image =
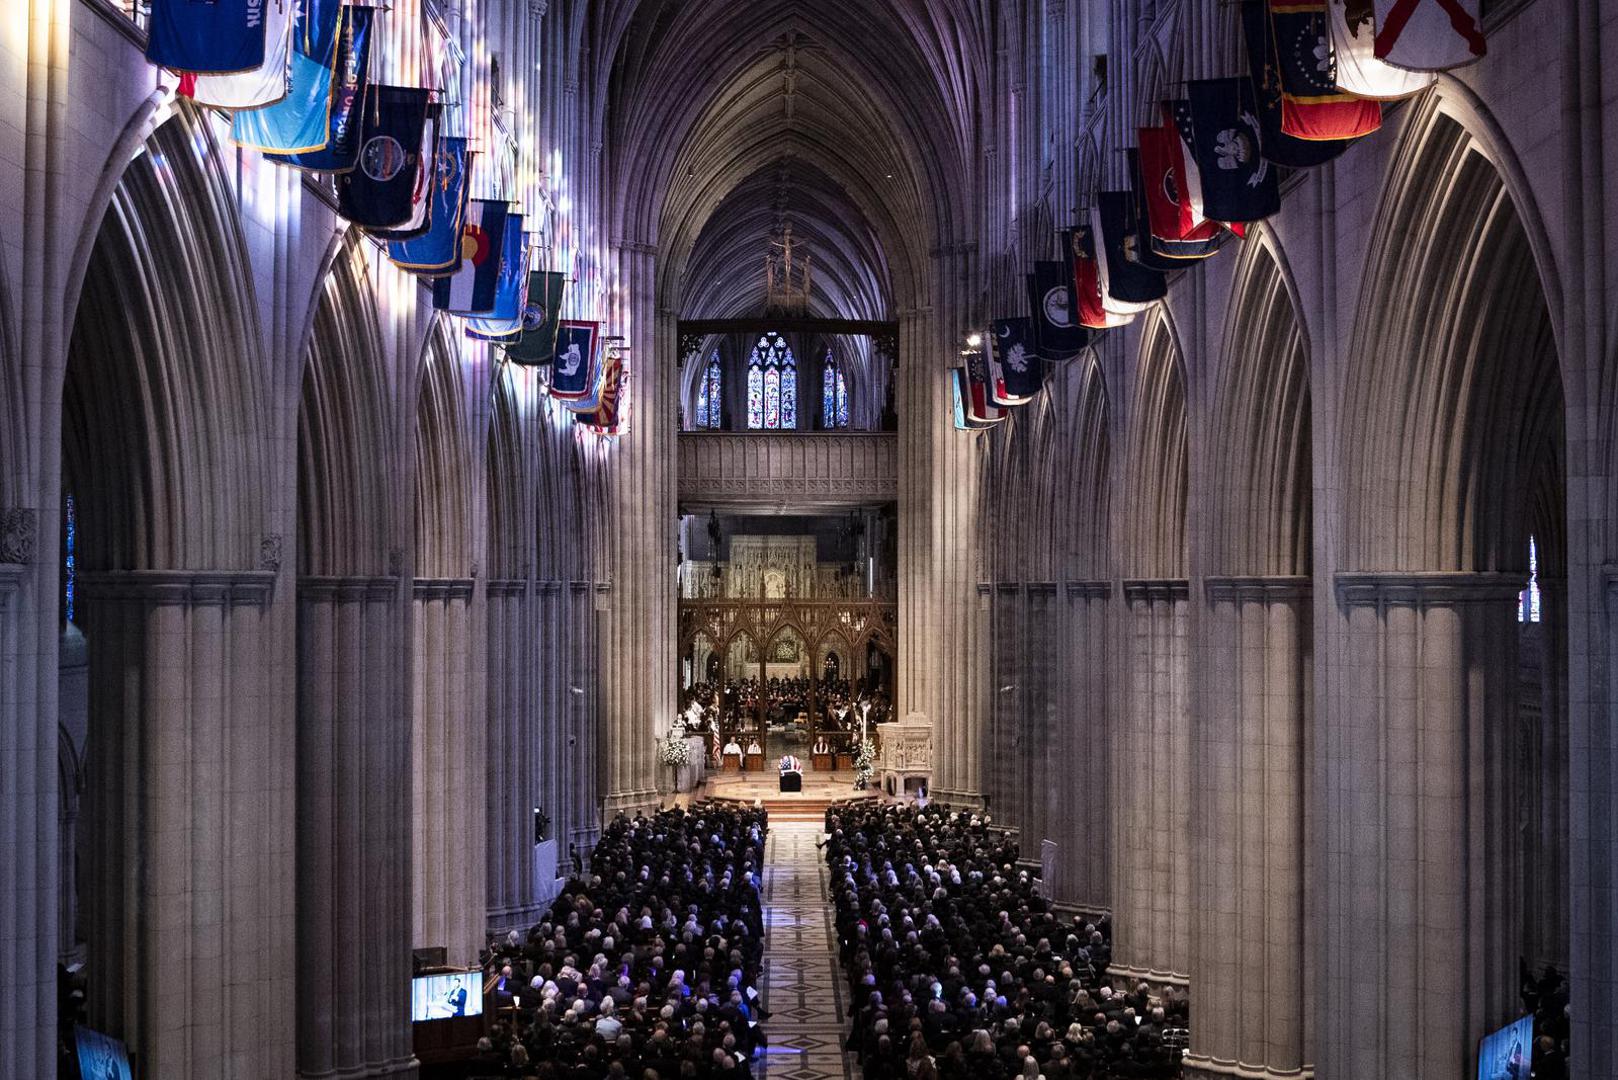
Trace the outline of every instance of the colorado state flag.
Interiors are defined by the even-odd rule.
[[[459,270],[454,273],[435,279],[433,286],[433,302],[436,309],[463,315],[488,315],[495,307],[507,218],[507,202],[478,199],[470,202],[461,231]]]

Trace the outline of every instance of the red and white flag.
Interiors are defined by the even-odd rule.
[[[1336,67],[1336,85],[1341,90],[1362,97],[1383,100],[1403,98],[1431,86],[1436,77],[1433,73],[1412,71],[1393,66],[1377,58],[1375,51],[1376,25],[1371,0],[1327,0],[1327,17]]]
[[[1483,57],[1487,50],[1480,15],[1481,0],[1373,0],[1375,19],[1374,57],[1388,65],[1412,71],[1441,71],[1469,64]],[[1364,0],[1351,4],[1350,9],[1363,6]]]

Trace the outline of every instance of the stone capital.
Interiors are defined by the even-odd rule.
[[[31,508],[14,508],[0,508],[0,563],[20,565],[32,564],[37,543],[38,523],[38,512]]]
[[[1379,607],[1398,606],[1421,607],[1452,606],[1464,604],[1514,603],[1527,582],[1526,574],[1464,572],[1344,572],[1336,574],[1334,582],[1339,605],[1343,607]]]
[[[263,570],[239,571],[192,571],[137,570],[81,573],[77,584],[87,597],[140,601],[157,606],[186,606],[266,604],[274,593],[275,572]]]
[[[1312,580],[1305,576],[1217,576],[1204,579],[1205,594],[1209,602],[1272,602],[1306,600],[1312,595]]]
[[[1185,600],[1189,600],[1189,582],[1185,579],[1140,579],[1126,580],[1122,582],[1122,589],[1125,601],[1131,603],[1139,601],[1155,602]]]

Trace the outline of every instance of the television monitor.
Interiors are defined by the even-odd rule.
[[[132,1074],[125,1045],[119,1040],[82,1026],[75,1028],[75,1040],[80,1080],[132,1080]]]
[[[412,1021],[419,1022],[482,1015],[483,999],[480,972],[473,970],[417,976],[412,981]]]
[[[1486,1036],[1480,1041],[1478,1060],[1478,1080],[1528,1080],[1531,1074],[1533,1041],[1533,1016],[1526,1016]]]

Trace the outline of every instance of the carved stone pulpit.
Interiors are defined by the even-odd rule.
[[[912,711],[902,721],[879,724],[876,729],[879,737],[880,749],[877,765],[882,789],[888,796],[897,796],[924,786],[930,789],[933,764],[932,724],[924,714]]]

